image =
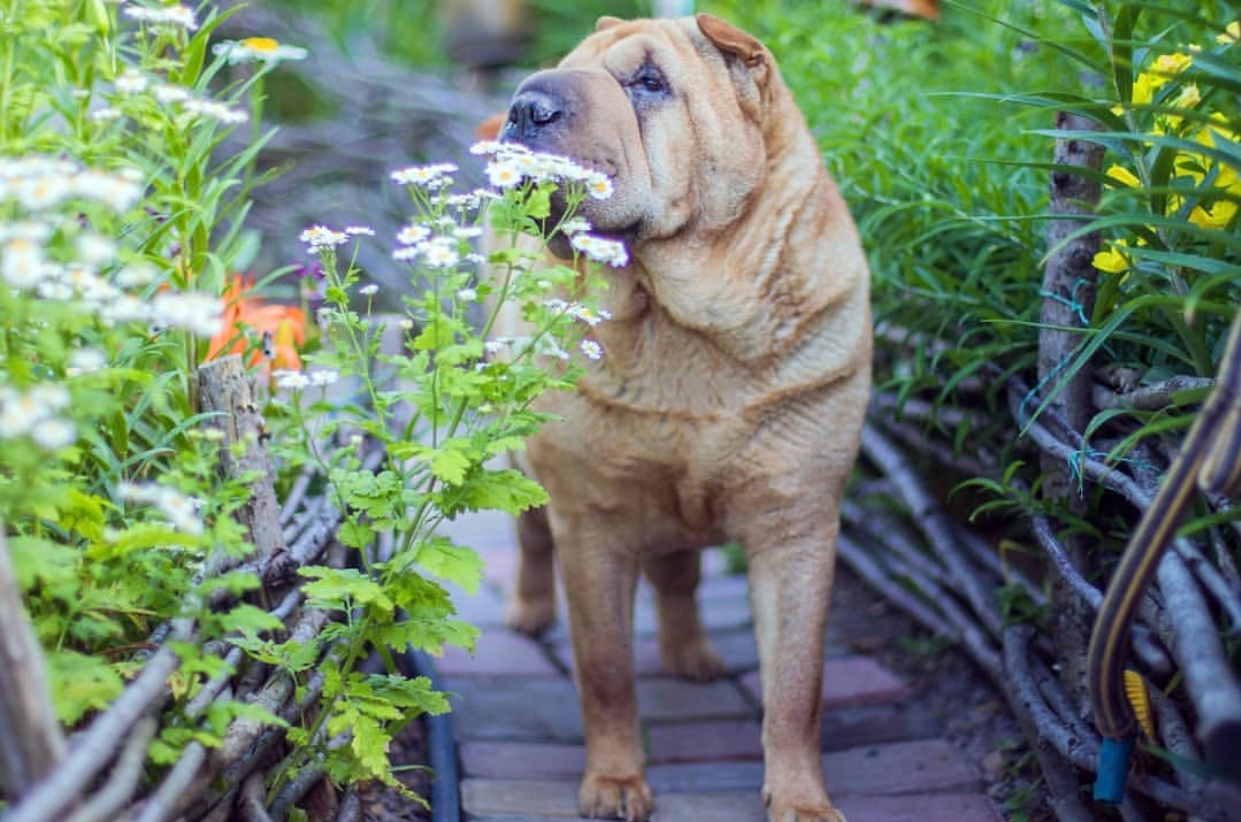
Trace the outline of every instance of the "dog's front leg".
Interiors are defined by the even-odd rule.
[[[632,624],[633,600],[639,565],[635,547],[626,544],[622,536],[627,523],[603,522],[599,517],[557,518],[553,513],[552,524],[564,581],[586,744],[586,768],[579,794],[580,811],[584,816],[645,822],[653,809],[652,794],[645,778],[632,659]]]
[[[749,560],[751,597],[761,669],[764,714],[762,734],[765,768],[763,795],[771,822],[845,822],[831,803],[824,788],[820,756],[821,686],[828,607],[834,571],[834,529],[822,528],[771,544],[777,528],[755,538]]]

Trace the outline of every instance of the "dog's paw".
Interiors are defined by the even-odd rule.
[[[705,638],[700,641],[673,646],[661,646],[661,664],[664,671],[672,675],[693,681],[703,682],[715,680],[725,673],[726,665]]]
[[[525,598],[514,595],[509,601],[504,623],[512,630],[531,636],[537,636],[547,629],[554,622],[556,614],[556,602],[554,597]]]
[[[845,816],[832,805],[825,795],[818,800],[786,801],[773,797],[767,803],[769,822],[846,822]]]
[[[654,805],[651,789],[643,776],[620,778],[588,774],[583,780],[579,792],[579,810],[582,815],[589,818],[619,819],[627,822],[646,822],[652,813]]]

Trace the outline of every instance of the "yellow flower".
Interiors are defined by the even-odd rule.
[[[1201,94],[1196,84],[1190,84],[1185,86],[1171,104],[1174,108],[1192,108],[1197,106],[1201,101]]]
[[[1224,31],[1217,36],[1216,40],[1220,45],[1233,44],[1241,41],[1241,21],[1234,21],[1227,26]]]
[[[1092,264],[1099,271],[1112,274],[1121,274],[1127,271],[1130,266],[1128,259],[1119,249],[1128,245],[1123,239],[1108,243],[1107,249],[1100,251],[1093,257]]]
[[[1141,183],[1139,179],[1129,170],[1119,165],[1113,165],[1108,168],[1106,173],[1107,177],[1115,183],[1130,187],[1140,187]]]
[[[1192,56],[1178,52],[1170,54],[1160,55],[1151,66],[1152,71],[1162,75],[1165,79],[1180,73],[1192,65]]]

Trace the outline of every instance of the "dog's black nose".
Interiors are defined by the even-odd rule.
[[[561,122],[566,117],[566,108],[563,102],[555,96],[540,90],[530,89],[519,91],[513,100],[508,112],[507,121],[502,131],[502,136],[509,139],[530,139],[546,131],[550,127]]]

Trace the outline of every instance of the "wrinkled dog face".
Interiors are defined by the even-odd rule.
[[[581,211],[598,232],[634,243],[672,237],[688,230],[700,232],[724,227],[739,215],[764,175],[765,154],[761,136],[762,103],[766,66],[741,57],[727,45],[711,40],[694,18],[659,21],[659,25],[640,27],[611,18],[602,18],[597,29],[554,69],[536,73],[519,86],[500,137],[542,152],[562,155],[609,175],[615,192],[608,200],[587,200]]]

